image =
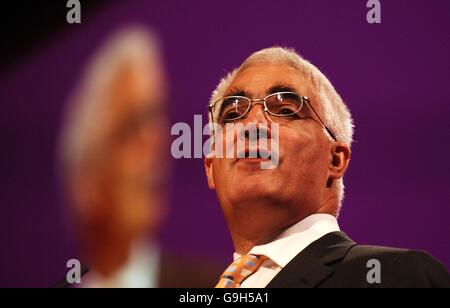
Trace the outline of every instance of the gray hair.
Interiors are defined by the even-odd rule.
[[[153,33],[147,29],[139,26],[130,26],[113,34],[94,56],[91,62],[87,65],[82,81],[75,90],[74,94],[69,98],[59,142],[58,157],[62,175],[66,176],[78,168],[92,152],[92,150],[102,142],[99,130],[107,117],[108,109],[107,89],[124,65],[131,65],[136,68],[148,65],[156,65],[159,61],[157,43]]]

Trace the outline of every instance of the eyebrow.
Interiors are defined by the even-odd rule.
[[[224,96],[226,97],[231,96],[243,96],[248,97],[249,93],[244,90],[243,88],[239,87],[233,87],[226,92]]]
[[[281,82],[277,82],[271,86],[267,91],[266,89],[266,95],[268,95],[279,92],[293,92],[298,93],[298,91],[295,87],[288,83]],[[224,97],[233,96],[242,96],[250,98],[253,97],[250,93],[242,88],[242,87],[237,86],[230,89],[225,93]]]
[[[295,87],[290,84],[282,82],[277,82],[266,91],[267,96],[268,95],[279,92],[291,92],[298,93],[298,91]]]

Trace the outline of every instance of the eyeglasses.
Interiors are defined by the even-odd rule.
[[[209,110],[213,120],[221,124],[238,120],[245,117],[249,112],[253,104],[262,104],[264,107],[264,111],[275,117],[291,117],[299,113],[305,104],[309,106],[326,130],[335,141],[337,140],[335,136],[322,120],[311,104],[309,98],[293,92],[279,92],[268,95],[263,99],[251,99],[244,96],[227,96],[216,101],[209,106]]]

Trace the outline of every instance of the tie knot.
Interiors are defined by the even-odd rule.
[[[231,264],[225,271],[222,275],[220,280],[216,287],[217,288],[235,288],[239,286],[244,280],[257,271],[264,261],[268,259],[267,257],[260,255],[254,255],[251,254],[243,256]]]

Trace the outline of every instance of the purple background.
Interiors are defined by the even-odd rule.
[[[139,22],[152,26],[161,36],[171,84],[171,121],[193,123],[193,114],[203,114],[211,92],[222,75],[239,64],[253,51],[274,45],[292,46],[319,67],[331,80],[350,108],[356,123],[356,134],[351,165],[346,177],[346,197],[340,221],[341,228],[358,242],[427,250],[450,268],[449,216],[450,212],[449,168],[450,64],[450,2],[445,0],[421,1],[382,1],[382,24],[373,26],[366,22],[366,0],[338,1],[152,1],[137,0],[111,5],[80,25],[71,25],[68,30],[43,43],[32,53],[0,76],[0,94],[2,110],[0,117],[0,206],[0,286],[50,286],[66,274],[66,260],[79,256],[64,219],[64,206],[61,202],[54,161],[55,148],[63,104],[91,53],[111,31],[128,22]],[[195,255],[204,255],[224,262],[230,259],[233,248],[215,195],[207,189],[201,159],[175,160],[171,191],[171,215],[162,237],[163,244],[174,252]]]

